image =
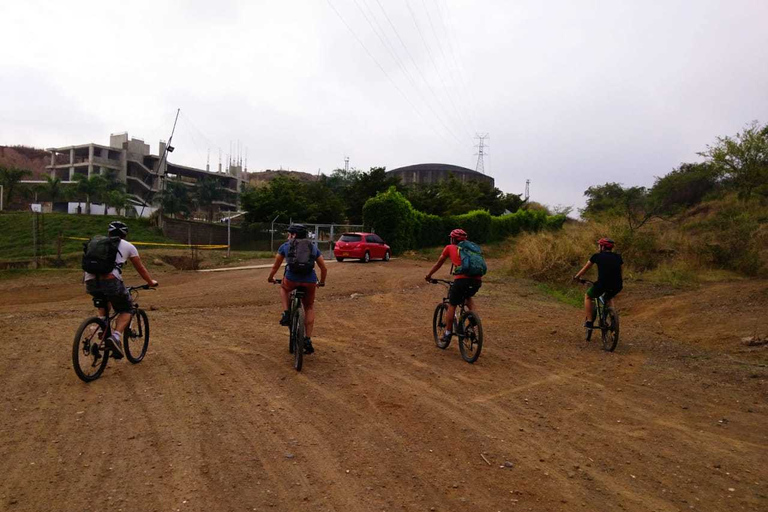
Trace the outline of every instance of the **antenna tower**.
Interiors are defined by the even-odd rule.
[[[530,196],[529,193],[530,179],[526,179],[525,194],[525,201],[527,201],[528,200]]]
[[[478,158],[476,166],[476,171],[485,174],[484,167],[484,155],[487,154],[488,145],[484,143],[486,139],[489,139],[489,133],[483,134],[476,134],[475,139],[479,140],[479,143],[474,147],[478,147],[478,152],[475,154]]]
[[[347,156],[344,157],[345,168],[345,172],[348,172],[349,170],[349,162],[350,158]]]

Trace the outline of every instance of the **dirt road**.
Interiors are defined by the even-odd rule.
[[[301,374],[292,370],[285,329],[278,326],[277,288],[266,283],[265,269],[210,274],[171,272],[160,275],[161,289],[141,294],[140,303],[149,310],[152,332],[150,351],[143,363],[112,362],[101,379],[89,385],[79,382],[71,368],[71,338],[79,322],[92,311],[74,272],[0,281],[0,387],[0,511],[238,511],[242,510],[317,511],[591,511],[768,510],[768,373],[765,347],[745,348],[737,338],[756,329],[767,330],[768,283],[744,282],[739,291],[710,287],[657,299],[649,290],[625,293],[622,339],[616,353],[608,354],[582,340],[579,311],[539,293],[533,285],[490,274],[478,300],[487,343],[477,364],[463,363],[454,344],[442,352],[431,341],[431,313],[443,290],[422,281],[429,264],[400,260],[384,264],[343,263],[330,267],[329,286],[319,292],[314,355],[307,357]],[[738,296],[744,307],[723,311],[721,297]],[[726,340],[706,335],[732,325]]]

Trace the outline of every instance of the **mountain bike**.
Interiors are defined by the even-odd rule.
[[[78,377],[85,382],[90,382],[100,377],[107,365],[109,358],[113,353],[111,346],[107,341],[112,336],[112,325],[119,312],[110,313],[109,303],[107,303],[106,316],[94,316],[83,321],[76,332],[73,345],[72,357],[74,370]],[[140,308],[137,302],[138,290],[147,290],[154,289],[147,285],[127,288],[132,297],[131,318],[122,340],[125,356],[132,364],[137,364],[143,360],[147,352],[150,334],[148,317],[145,311]]]
[[[302,287],[298,287],[291,292],[289,305],[289,353],[294,354],[294,367],[297,371],[301,371],[303,363],[305,331],[305,315],[302,300],[306,293],[306,288]],[[274,279],[274,284],[281,284],[283,279]],[[318,286],[323,286],[319,283]]]
[[[466,310],[466,305],[463,301],[456,309],[456,313],[453,320],[453,327],[451,331],[451,338],[443,342],[442,337],[445,330],[447,318],[445,318],[449,303],[450,290],[454,283],[453,281],[438,279],[430,279],[431,284],[443,284],[447,286],[448,292],[441,302],[436,306],[433,317],[433,335],[436,346],[441,349],[446,349],[455,335],[458,339],[459,348],[462,358],[469,363],[474,363],[479,357],[482,349],[483,339],[483,327],[479,316],[475,311]]]
[[[595,305],[592,319],[593,325],[592,329],[585,327],[585,335],[586,341],[590,341],[594,329],[600,329],[602,338],[602,348],[606,351],[614,351],[618,343],[620,329],[618,312],[606,304],[605,294],[603,294],[593,301]],[[583,279],[579,279],[580,283],[584,284],[595,285],[593,281]],[[597,325],[594,324],[597,320]]]

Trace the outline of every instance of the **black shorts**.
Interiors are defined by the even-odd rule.
[[[457,306],[461,304],[467,299],[473,297],[481,287],[482,283],[480,279],[469,278],[455,279],[449,293],[449,303],[454,306]]]
[[[122,313],[130,312],[132,305],[131,297],[123,282],[119,279],[109,279],[101,280],[93,279],[86,282],[86,290],[93,298],[94,306],[98,308],[105,308],[107,300],[111,305],[115,312]]]
[[[617,286],[607,287],[598,281],[587,290],[586,294],[592,299],[596,299],[602,295],[604,295],[604,301],[607,302],[611,300],[614,297],[622,290],[622,286]]]

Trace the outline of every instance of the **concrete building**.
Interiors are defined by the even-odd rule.
[[[387,175],[400,177],[402,183],[407,185],[412,184],[433,184],[447,179],[450,174],[454,175],[458,180],[463,182],[470,181],[477,181],[486,182],[494,187],[495,181],[491,176],[463,167],[449,164],[431,163],[417,164],[398,168],[387,171]]]
[[[224,173],[219,164],[219,173],[171,163],[167,155],[161,166],[161,157],[166,149],[166,142],[160,141],[157,155],[151,154],[150,146],[140,139],[129,138],[127,133],[111,135],[109,147],[93,143],[57,148],[49,148],[50,158],[50,165],[46,166],[52,177],[59,177],[65,185],[74,183],[76,175],[91,176],[95,174],[105,175],[111,171],[125,186],[125,190],[138,213],[143,210],[145,217],[156,209],[156,200],[166,182],[171,181],[177,182],[194,189],[202,179],[215,179],[226,192],[226,199],[214,203],[220,211],[235,211],[238,207],[240,188],[244,178],[241,166],[230,165]]]

